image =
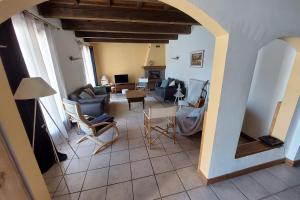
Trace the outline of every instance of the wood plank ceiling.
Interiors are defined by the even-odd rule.
[[[179,34],[191,34],[191,25],[200,25],[193,19],[184,13],[174,8],[155,0],[51,0],[37,6],[40,15],[47,18],[57,18],[61,20],[63,30],[74,30],[76,37],[82,38],[86,42],[114,42],[137,43],[167,43],[171,40],[176,40]]]

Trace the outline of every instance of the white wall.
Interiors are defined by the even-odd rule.
[[[284,41],[276,39],[261,49],[258,55],[248,100],[243,126],[243,131],[250,136],[257,138],[263,135],[268,135],[274,113],[278,102],[282,101],[294,60],[296,55],[296,51]]]
[[[285,144],[285,150],[286,158],[288,158],[290,160],[300,160],[300,145],[299,141],[300,135],[300,102],[298,99],[298,102],[296,110],[293,116],[291,124],[288,131],[287,138]]]
[[[201,157],[210,152],[209,160],[201,161],[200,170],[209,178],[215,177],[271,161],[280,159],[284,157],[284,152],[282,148],[272,150],[237,159],[234,157],[238,143],[248,99],[252,79],[259,49],[273,40],[285,36],[300,36],[300,22],[299,17],[300,1],[296,0],[288,0],[284,1],[276,0],[265,0],[267,1],[255,0],[250,1],[242,0],[238,1],[234,0],[216,0],[212,1],[202,0],[189,0],[213,18],[230,34],[229,37],[225,68],[223,78],[212,75],[211,88],[217,85],[217,79],[221,80],[222,90],[218,105],[208,104],[208,118],[214,116],[211,123],[212,127],[208,126],[205,128],[215,132],[204,133],[213,135],[207,139],[205,149],[201,155]],[[215,108],[214,113],[210,113],[210,107]]]
[[[72,92],[76,89],[86,84],[84,72],[84,67],[83,62],[80,58],[80,60],[72,61],[69,58],[70,56],[82,58],[80,48],[76,41],[75,35],[73,31],[55,30],[52,31],[53,37],[57,52],[58,59],[60,64],[65,83],[66,87],[66,90],[68,94]]]
[[[166,73],[165,77],[167,78],[169,77],[178,79],[184,81],[187,87],[189,79],[210,80],[211,76],[212,63],[214,50],[214,46],[215,40],[213,35],[201,26],[193,26],[191,34],[187,35],[179,35],[178,40],[170,40],[169,44],[166,47]],[[204,57],[204,64],[203,68],[194,68],[190,67],[191,57],[190,59],[191,52],[198,50],[205,50]],[[177,56],[180,58],[177,60],[171,59]]]

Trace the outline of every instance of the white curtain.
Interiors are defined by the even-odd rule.
[[[59,128],[67,139],[68,135],[64,124],[67,122],[62,103],[62,97],[66,97],[66,93],[65,86],[58,62],[50,28],[44,25],[44,23],[38,21],[29,16],[22,14],[18,14],[12,17],[12,20],[15,31],[30,77],[42,77],[51,87],[55,89],[57,93],[51,96],[40,98],[41,101],[48,111],[49,115],[41,105],[44,117],[50,133],[53,136],[58,137]],[[58,126],[58,129],[51,119],[49,113]]]
[[[81,48],[83,61],[84,65],[85,73],[86,83],[91,85],[93,86],[97,85],[95,83],[95,79],[93,67],[90,51],[89,47],[85,45],[84,44]]]

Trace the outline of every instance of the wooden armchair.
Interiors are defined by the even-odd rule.
[[[98,146],[93,153],[94,154],[95,154],[102,150],[106,148],[118,139],[119,135],[119,131],[116,125],[116,123],[112,117],[106,114],[103,114],[98,117],[94,118],[95,117],[87,117],[86,115],[82,115],[79,104],[76,102],[65,99],[63,99],[63,104],[65,111],[72,119],[72,121],[77,123],[79,128],[80,128],[85,135],[80,139],[79,139],[77,143],[80,143],[87,139],[91,140],[97,144]],[[113,134],[112,140],[106,142],[102,142],[98,139],[98,135],[99,136],[107,131],[112,128],[114,129]]]
[[[150,107],[148,112],[147,114],[144,110],[144,126],[145,136],[149,144],[150,149],[151,149],[151,145],[159,138],[158,134],[156,137],[152,137],[152,132],[155,131],[158,133],[168,137],[173,140],[175,144],[176,140],[176,116],[177,106],[171,106],[173,107],[163,108],[152,108]],[[164,128],[158,125],[165,123],[166,127]],[[170,128],[174,129],[173,130],[172,133],[168,133]]]

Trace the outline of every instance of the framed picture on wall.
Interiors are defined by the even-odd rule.
[[[200,51],[195,51],[191,53],[191,67],[199,68],[203,68],[204,58],[204,54],[205,50],[198,50]]]

